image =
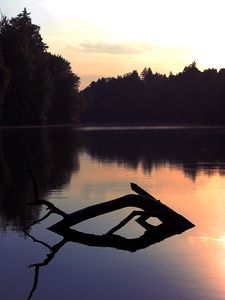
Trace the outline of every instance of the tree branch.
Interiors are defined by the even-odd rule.
[[[138,215],[140,215],[144,212],[142,211],[133,211],[133,213],[132,211],[130,215],[129,215],[117,225],[107,232],[106,235],[110,235],[117,231],[124,226],[134,217]]]
[[[47,214],[38,220],[35,221],[27,226],[24,230],[25,231],[31,227],[32,226],[39,223],[44,220],[48,218],[52,213],[52,211],[49,211]]]
[[[34,192],[34,202],[30,202],[26,204],[31,205],[46,205],[50,212],[48,216],[52,213],[58,214],[64,218],[68,215],[68,214],[56,207],[55,205],[48,201],[47,200],[39,199],[37,182],[36,178],[32,169],[30,166],[26,165],[25,168],[28,172],[32,181]],[[41,220],[37,221],[38,222]],[[35,222],[34,224],[36,224]],[[29,225],[28,227],[30,227]]]
[[[42,241],[35,238],[25,230],[24,229],[24,233],[28,236],[34,241],[32,242],[36,242],[39,243],[44,246],[50,250],[52,250],[52,247],[46,243]]]

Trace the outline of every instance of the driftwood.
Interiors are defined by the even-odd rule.
[[[130,252],[134,252],[141,249],[146,248],[150,246],[174,235],[179,234],[192,227],[188,223],[186,228],[183,223],[181,228],[178,223],[176,227],[168,224],[161,223],[160,225],[156,226],[152,226],[148,224],[148,228],[143,235],[137,238],[132,239],[128,239],[118,235],[112,234],[101,235],[103,236],[97,235],[84,233],[74,230],[68,230],[62,240],[55,245],[51,246],[44,242],[35,238],[30,234],[26,230],[25,232],[33,241],[39,243],[47,248],[49,252],[44,260],[38,263],[31,264],[28,268],[34,268],[34,277],[33,284],[28,296],[27,300],[31,299],[38,285],[40,268],[48,265],[52,261],[59,250],[68,242],[73,242],[83,244],[88,246],[109,247]]]
[[[34,174],[33,171],[30,166],[26,165],[25,168],[28,172],[31,178],[33,186],[34,194],[34,202],[26,203],[29,205],[46,205],[47,207],[47,209],[49,209],[51,213],[55,213],[64,217],[67,215],[66,213],[55,206],[50,202],[46,200],[40,199],[39,196],[37,182]]]
[[[149,217],[156,217],[165,225],[172,227],[179,228],[188,227],[190,228],[194,226],[191,222],[181,215],[177,213],[173,210],[149,194],[137,185],[131,182],[131,187],[134,191],[140,193],[136,195],[132,194],[126,195],[122,197],[109,201],[91,206],[66,215],[62,220],[51,226],[47,229],[64,236],[66,234],[72,234],[72,229],[70,227],[88,219],[104,214],[118,210],[127,207],[135,207],[141,209],[140,211],[135,211],[133,212],[119,224],[106,233],[106,235],[110,235],[121,228],[135,216],[140,216],[136,221],[148,231],[149,225],[146,221]]]
[[[152,226],[145,221],[150,217],[156,217],[165,225],[171,228],[171,227],[183,229],[183,228],[190,228],[194,226],[192,223],[183,216],[179,214],[155,198],[136,184],[131,182],[131,189],[138,194],[130,194],[105,202],[87,207],[69,214],[59,209],[50,202],[46,200],[39,200],[37,184],[33,171],[29,166],[26,167],[28,171],[32,180],[34,191],[34,202],[29,203],[29,205],[46,205],[49,211],[45,216],[29,225],[26,229],[35,224],[45,219],[53,213],[57,214],[63,217],[63,219],[50,227],[48,229],[56,233],[64,236],[69,235],[76,231],[70,228],[71,227],[79,223],[92,218],[127,207],[135,207],[142,210],[134,211],[127,217],[105,234],[104,237],[111,235],[122,227],[134,217],[138,216],[140,217],[135,220],[148,231]]]
[[[33,285],[29,293],[27,300],[30,300],[32,297],[38,285],[40,267],[43,267],[49,264],[49,263],[54,257],[59,250],[64,246],[67,241],[67,240],[64,239],[62,240],[58,243],[53,246],[51,246],[46,243],[42,241],[38,240],[31,235],[27,232],[25,232],[33,241],[39,243],[44,246],[51,250],[50,251],[42,262],[33,264],[30,265],[29,268],[34,268],[34,276]]]
[[[68,214],[59,209],[47,200],[39,200],[37,183],[31,167],[26,167],[32,180],[34,191],[34,202],[29,203],[29,205],[45,205],[49,211],[46,215],[39,220],[35,221],[25,229],[25,233],[35,242],[37,242],[48,248],[50,251],[42,262],[28,266],[35,268],[33,285],[28,297],[30,300],[37,287],[40,267],[46,266],[54,257],[57,252],[68,242],[75,242],[90,246],[109,247],[132,252],[145,248],[161,241],[176,234],[179,234],[195,226],[183,216],[179,214],[158,200],[134,183],[131,183],[131,189],[137,194],[131,194],[112,200],[102,203],[90,206],[72,213]],[[71,228],[73,226],[88,219],[124,208],[127,207],[132,207],[140,209],[135,210],[117,225],[103,235],[99,235],[84,233]],[[28,229],[33,225],[42,221],[53,213],[60,215],[62,220],[51,226],[48,229],[64,237],[60,242],[52,246],[35,238],[29,234]],[[129,239],[114,233],[136,216],[139,216],[135,221],[142,226],[145,230],[144,234],[137,238]],[[150,217],[157,217],[162,223],[157,226],[153,226],[146,221]]]

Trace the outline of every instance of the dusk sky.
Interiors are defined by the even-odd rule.
[[[136,69],[140,72],[145,67],[151,67],[153,71],[167,74],[171,71],[175,74],[195,60],[199,69],[209,68],[213,67],[219,69],[225,67],[225,38],[224,34],[225,22],[224,14],[225,8],[225,0],[190,0],[186,1],[174,0],[141,0],[137,1],[119,0],[110,1],[96,0],[84,0],[80,1],[68,0],[61,1],[57,0],[1,0],[0,5],[1,13],[9,17],[14,17],[26,7],[31,16],[33,22],[41,27],[41,32],[44,42],[48,44],[50,52],[61,55],[70,61],[74,72],[81,76],[81,89],[97,78],[121,75]]]

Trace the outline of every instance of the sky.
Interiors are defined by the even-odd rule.
[[[140,73],[145,67],[149,67],[155,72],[167,74],[171,71],[175,74],[183,70],[188,65],[196,61],[198,69],[215,68],[219,69],[225,67],[225,36],[224,32],[225,24],[225,0],[219,0],[132,0],[84,0],[80,1],[70,0],[0,0],[0,12],[10,18],[19,14],[25,6],[31,14],[32,22],[41,27],[41,34],[51,53],[58,54],[70,61],[73,70],[81,79],[81,89],[88,85],[94,80],[103,77],[117,76],[136,70]]]

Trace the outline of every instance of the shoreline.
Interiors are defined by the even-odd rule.
[[[8,126],[10,125],[4,126],[0,126],[0,130],[5,129],[40,129],[63,128],[86,129],[104,129],[141,129],[194,129],[221,128],[225,128],[225,124],[217,124],[195,123],[77,123],[75,124],[67,124],[45,125],[21,125],[15,126],[17,125]]]

